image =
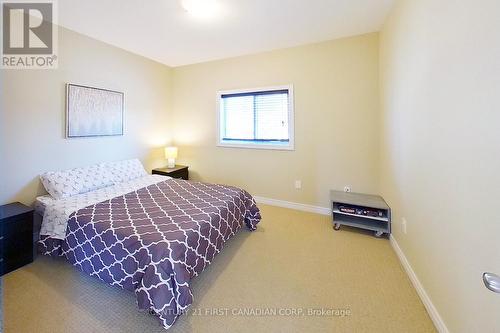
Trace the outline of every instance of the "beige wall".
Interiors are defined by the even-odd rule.
[[[179,147],[179,162],[189,164],[194,178],[212,182],[225,183],[244,187],[253,195],[329,207],[329,189],[341,189],[347,184],[357,191],[377,192],[379,124],[378,56],[378,33],[254,55],[174,68],[173,72],[174,90],[174,113],[173,118],[175,142]],[[216,147],[216,93],[220,90],[261,87],[293,84],[295,97],[295,151],[260,150]],[[302,180],[302,190],[294,190],[294,180]]]
[[[500,272],[500,218],[498,212],[500,196],[500,41],[498,34],[500,27],[500,2],[493,0],[479,1],[419,0],[398,2],[381,34],[381,63],[382,119],[384,126],[381,142],[381,190],[394,212],[394,235],[405,253],[428,294],[451,332],[500,332],[500,296],[486,290],[481,281],[482,271]],[[403,234],[400,227],[402,216],[408,220],[407,234]]]
[[[170,124],[169,113],[171,105],[171,68],[65,29],[60,29],[59,38],[59,68],[55,70],[0,70],[2,89],[0,117],[0,204],[16,200],[31,204],[36,195],[44,191],[37,177],[41,172],[82,166],[98,162],[139,157],[148,168],[165,164],[160,147],[164,146],[170,138],[169,128]],[[65,139],[65,86],[67,82],[94,86],[123,91],[125,95],[125,135],[121,137],[70,139]]]

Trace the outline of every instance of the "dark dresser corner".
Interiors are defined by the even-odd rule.
[[[1,276],[32,262],[33,258],[33,217],[34,211],[32,208],[17,202],[0,206],[0,276]]]
[[[162,175],[167,176],[174,178],[180,179],[189,180],[189,167],[184,165],[175,165],[175,167],[173,168],[157,168],[152,170],[152,174]]]

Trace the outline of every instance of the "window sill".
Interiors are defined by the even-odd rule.
[[[292,143],[285,145],[275,144],[271,143],[267,144],[268,143],[253,144],[237,143],[219,142],[216,147],[231,148],[256,149],[265,150],[273,150],[294,151],[294,147],[293,143]]]

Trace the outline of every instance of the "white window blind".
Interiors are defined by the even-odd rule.
[[[219,144],[226,144],[234,146],[255,146],[258,148],[267,148],[265,147],[290,149],[292,139],[290,122],[292,118],[291,115],[291,93],[289,89],[266,90],[223,93],[220,94],[220,123]]]

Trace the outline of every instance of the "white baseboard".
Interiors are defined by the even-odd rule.
[[[410,264],[397,242],[393,235],[390,235],[390,242],[400,261],[411,281],[419,296],[431,318],[439,333],[449,333],[449,331],[440,315],[431,300]]]
[[[331,215],[331,211],[330,208],[297,203],[270,198],[255,196],[253,196],[257,203],[259,203],[286,208],[315,213],[325,215]]]

